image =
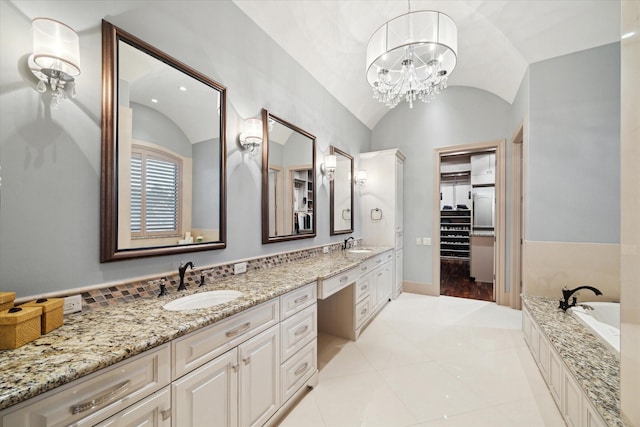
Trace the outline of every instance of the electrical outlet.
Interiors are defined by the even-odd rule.
[[[64,298],[63,313],[65,315],[83,311],[82,310],[82,300],[81,295],[75,295],[68,297]]]
[[[423,237],[422,240],[422,244],[426,246],[430,246],[431,244],[431,238],[425,237]]]
[[[419,236],[417,239],[416,237],[416,245],[420,245],[422,244],[422,240]]]
[[[324,246],[323,249],[323,253],[325,254],[329,253],[329,248],[328,246]]]
[[[245,262],[240,262],[242,263],[238,263],[234,264],[234,275],[236,275],[244,273],[247,271],[247,263]]]

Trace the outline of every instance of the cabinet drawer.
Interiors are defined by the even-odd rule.
[[[356,304],[355,309],[355,327],[358,328],[367,320],[370,315],[370,298],[366,297],[360,302]]]
[[[330,296],[349,285],[360,277],[360,270],[358,266],[345,272],[329,278],[327,279],[320,279],[318,285],[318,294],[320,299],[324,299]]]
[[[251,309],[233,316],[225,320],[202,329],[172,342],[173,372],[173,380],[194,369],[252,337],[278,323],[279,319],[279,299],[276,298]]]
[[[316,303],[317,291],[317,281],[310,284],[290,292],[280,297],[281,319],[283,320],[311,305]]]
[[[355,291],[355,298],[356,302],[369,295],[370,287],[370,277],[365,277],[358,280],[355,284],[354,293]]]
[[[317,340],[315,339],[307,345],[281,366],[281,402],[284,403],[317,371]]]
[[[286,360],[294,354],[312,339],[317,336],[317,305],[315,304],[286,320],[281,323],[281,360]]]
[[[123,410],[101,423],[95,427],[129,427],[146,426],[167,427],[171,427],[171,396],[170,387],[168,386],[162,390],[157,392],[145,399]]]
[[[168,343],[155,350],[149,351],[91,375],[46,393],[40,399],[2,417],[0,424],[4,426],[17,426],[38,427],[68,425],[74,423],[78,425],[93,425],[99,422],[165,386],[170,383],[170,349]]]

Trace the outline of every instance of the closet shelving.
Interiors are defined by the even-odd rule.
[[[470,260],[471,209],[450,209],[452,210],[442,209],[440,217],[440,252],[441,258],[458,259]]]

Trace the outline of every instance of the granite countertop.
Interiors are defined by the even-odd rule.
[[[202,287],[168,295],[160,298],[148,298],[66,316],[63,326],[38,339],[15,350],[0,350],[0,410],[11,406],[153,348],[201,328],[253,307],[315,281],[333,276],[356,266],[365,260],[392,248],[371,248],[371,252],[361,253],[351,253],[339,251],[299,260],[269,269],[255,270],[208,284]],[[191,294],[218,289],[232,289],[241,291],[244,295],[230,302],[205,309],[182,311],[167,311],[161,307],[169,301]]]
[[[620,417],[620,367],[619,358],[616,353],[596,337],[571,314],[558,309],[558,300],[540,297],[522,295],[522,301],[544,333],[591,401],[593,405],[609,426],[625,426]]]

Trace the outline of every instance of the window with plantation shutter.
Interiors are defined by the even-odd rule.
[[[181,199],[180,188],[181,160],[173,156],[148,147],[134,146],[132,151],[131,164],[131,204],[130,208],[131,218],[131,234],[133,238],[163,237],[180,236]]]

